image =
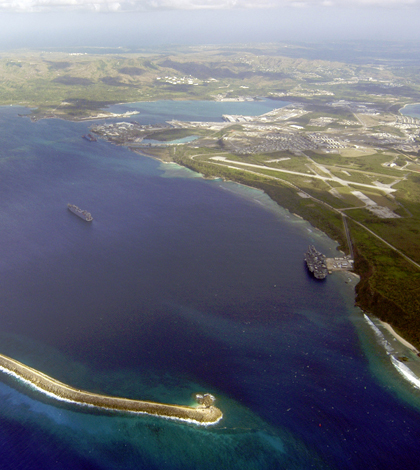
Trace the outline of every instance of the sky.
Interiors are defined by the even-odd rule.
[[[311,42],[353,40],[409,40],[420,41],[420,0],[92,0],[0,0],[0,49],[34,47],[38,48],[80,46],[111,47],[135,47],[174,44],[178,45],[298,41]]]

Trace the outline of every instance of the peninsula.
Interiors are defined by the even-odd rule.
[[[103,395],[77,389],[58,381],[51,377],[41,372],[4,355],[0,354],[0,370],[28,384],[37,390],[57,400],[72,403],[76,405],[129,413],[144,414],[193,423],[205,426],[215,424],[222,419],[223,415],[220,409],[213,405],[215,400],[211,394],[196,394],[197,406],[193,407],[152,402]]]

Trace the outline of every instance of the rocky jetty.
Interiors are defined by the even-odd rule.
[[[84,406],[120,412],[125,412],[151,415],[204,425],[214,424],[221,420],[223,416],[222,411],[213,405],[215,400],[211,394],[197,394],[198,406],[192,407],[180,405],[164,404],[155,402],[130,399],[99,394],[77,389],[63,383],[37,370],[23,364],[9,357],[0,354],[0,371],[12,376],[19,380],[31,385],[36,390],[60,401],[72,403],[76,406]]]

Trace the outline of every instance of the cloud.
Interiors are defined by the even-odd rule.
[[[371,7],[389,7],[393,8],[420,7],[420,0],[121,0],[117,1],[113,0],[0,0],[0,11],[24,12],[70,10],[83,10],[112,12],[121,11],[179,10],[230,9],[242,9],[296,7],[300,8],[315,7],[327,7],[331,8],[338,7],[352,8]]]
[[[23,12],[50,11],[68,9],[86,9],[94,11],[116,11],[120,10],[123,4],[128,2],[124,1],[121,3],[112,0],[37,0],[0,0],[0,11]]]

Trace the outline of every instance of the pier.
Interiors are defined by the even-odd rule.
[[[318,279],[324,279],[328,273],[332,273],[334,271],[349,271],[353,270],[354,261],[351,255],[343,256],[345,257],[328,258],[320,252],[312,245],[310,245],[304,257],[309,271]]]

